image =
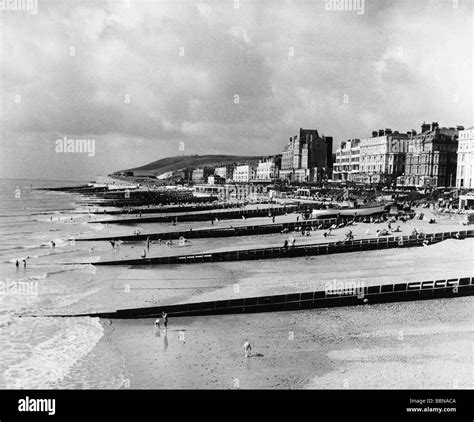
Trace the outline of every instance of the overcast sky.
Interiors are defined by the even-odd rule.
[[[372,130],[382,128],[402,131],[418,129],[423,121],[438,121],[441,126],[473,125],[473,40],[473,0],[443,0],[423,1],[365,0],[363,13],[326,10],[327,0],[239,0],[219,0],[207,2],[190,1],[90,1],[39,1],[37,14],[26,11],[1,11],[2,24],[0,177],[76,180],[85,180],[120,169],[141,165],[157,159],[180,154],[179,145],[184,142],[185,154],[273,154],[279,152],[300,127],[318,129],[319,133],[334,137],[335,145],[348,138],[369,136]],[[95,139],[95,155],[56,153],[56,139]]]

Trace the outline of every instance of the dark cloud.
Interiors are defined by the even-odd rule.
[[[314,127],[323,133],[334,136],[336,144],[348,137],[363,137],[379,126],[405,130],[418,126],[423,119],[446,121],[447,125],[471,124],[472,108],[471,6],[460,2],[458,10],[445,2],[398,2],[365,0],[363,14],[324,11],[324,2],[240,2],[240,9],[234,9],[233,2],[131,2],[128,9],[125,1],[40,2],[37,16],[16,12],[3,13],[4,50],[1,63],[2,125],[1,160],[2,176],[19,177],[25,174],[56,177],[73,173],[90,178],[95,174],[138,165],[176,153],[179,140],[186,142],[186,153],[232,153],[266,154],[280,152],[289,137],[301,127]],[[93,157],[52,155],[54,140],[63,136],[96,138],[97,154]],[[20,161],[18,145],[23,152]]]

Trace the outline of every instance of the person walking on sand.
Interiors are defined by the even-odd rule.
[[[147,237],[146,246],[147,246],[147,250],[149,253],[150,245],[150,237]]]
[[[168,317],[166,312],[165,314],[164,310],[162,313],[163,322],[165,330],[167,330]]]
[[[160,318],[157,318],[154,323],[155,327],[156,328],[160,329],[160,326],[161,322]]]
[[[15,263],[16,268],[19,268],[19,262],[17,259]]]
[[[244,343],[243,347],[245,356],[245,358],[249,358],[251,353],[252,348],[250,343],[248,340]]]
[[[26,269],[27,264],[26,259],[21,260],[23,261],[23,267]]]

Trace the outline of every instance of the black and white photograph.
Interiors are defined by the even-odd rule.
[[[166,391],[237,395],[249,390],[279,394],[294,389],[310,398],[360,392],[408,393],[395,412],[402,416],[415,414],[454,416],[462,407],[456,395],[473,389],[474,179],[473,58],[474,2],[465,0],[0,0],[0,394],[15,393],[15,403],[3,404],[12,416],[60,416],[61,401],[54,392],[128,394]],[[62,416],[76,412],[62,407]]]

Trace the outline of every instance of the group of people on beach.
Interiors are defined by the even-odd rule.
[[[291,247],[291,248],[295,246],[296,241],[295,238],[287,238],[289,239],[285,239],[283,247],[286,250]]]
[[[151,242],[149,235],[146,240],[146,251],[145,248],[142,252],[141,257],[146,259],[147,253],[149,254]],[[186,244],[190,241],[183,236],[181,236],[178,240],[178,242],[179,246],[183,246]],[[170,247],[174,245],[172,240],[170,239],[165,242],[166,246]],[[162,245],[162,240],[158,238],[158,243]]]
[[[15,261],[15,265],[17,269],[20,267],[20,260],[16,259]],[[49,243],[51,243],[51,248],[55,250],[56,244],[53,240]],[[26,260],[28,257],[26,259],[22,259],[23,267],[26,268],[27,266],[27,262]]]
[[[22,261],[24,269],[25,267],[26,269],[27,265],[26,259],[23,259]],[[16,268],[18,269],[20,265],[20,263],[18,259],[17,259],[15,263]]]
[[[324,232],[323,235],[325,237],[331,236],[333,228],[333,226],[332,226],[330,227],[329,227],[328,231]]]
[[[161,318],[164,320],[163,321],[164,329],[167,330],[168,318],[168,314],[163,311],[160,319],[160,317],[156,319],[154,324],[156,329],[157,328],[160,329],[161,327]]]

